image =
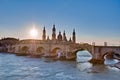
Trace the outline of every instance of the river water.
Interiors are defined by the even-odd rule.
[[[93,65],[87,62],[83,62],[69,61],[54,61],[50,59],[40,58],[33,58],[21,56],[16,56],[13,54],[0,53],[0,80],[120,80],[120,70],[114,67],[112,67],[105,65]]]

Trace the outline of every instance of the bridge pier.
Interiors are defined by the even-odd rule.
[[[66,60],[76,60],[76,55],[73,55],[72,52],[67,52],[65,56],[66,56]]]
[[[91,60],[89,60],[90,63],[97,64],[104,64],[105,59],[104,59],[100,53],[94,53],[94,55],[93,55]]]
[[[97,64],[104,64],[105,59],[101,59],[91,58],[93,59],[89,60],[90,63]]]

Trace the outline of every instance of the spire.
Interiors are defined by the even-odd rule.
[[[63,36],[63,40],[66,41],[67,41],[66,34],[65,35],[65,31],[64,29]]]
[[[44,25],[43,32],[42,39],[45,40],[46,40],[46,32],[45,27]]]
[[[59,31],[59,34],[57,38],[58,38],[58,41],[62,41],[62,38],[61,31]]]
[[[72,41],[75,43],[76,41],[76,36],[75,29],[73,29]]]
[[[53,25],[52,34],[52,40],[56,40],[56,31],[55,24]]]
[[[73,35],[75,35],[75,29],[73,29]]]
[[[65,31],[64,29],[63,35],[65,35]]]
[[[45,31],[45,25],[43,30]]]
[[[71,37],[69,38],[69,42],[72,42]]]
[[[53,31],[56,31],[55,24],[53,24]]]

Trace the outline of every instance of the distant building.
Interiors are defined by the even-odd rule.
[[[61,31],[59,31],[59,33],[57,37],[56,38],[57,33],[56,35],[56,28],[54,23],[52,30],[52,39],[50,40],[55,41],[67,41],[67,39],[65,31],[64,31],[62,36]],[[50,41],[49,37],[49,35],[47,39],[46,38],[46,32],[45,25],[43,29],[42,40],[44,41],[48,40],[49,39]],[[72,40],[70,40],[71,42],[76,43],[76,33],[74,28],[72,35]]]
[[[0,52],[7,52],[7,47],[10,46],[14,45],[19,42],[19,39],[7,37],[8,38],[2,38],[0,41]]]

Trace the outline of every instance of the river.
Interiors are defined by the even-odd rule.
[[[40,58],[33,58],[22,56],[17,56],[13,54],[0,53],[0,80],[120,80],[120,70],[114,67],[111,67],[107,65],[93,65],[87,62],[83,62],[69,61],[54,61],[50,59]]]

